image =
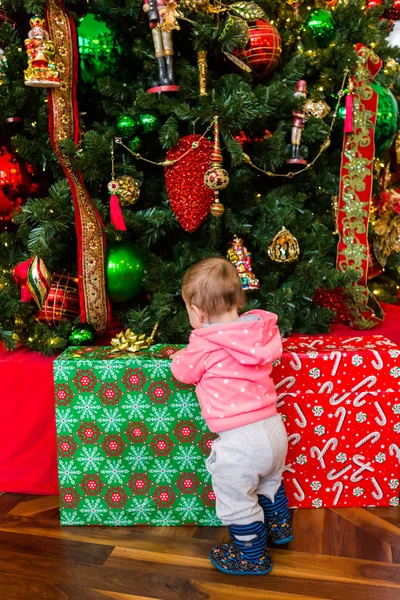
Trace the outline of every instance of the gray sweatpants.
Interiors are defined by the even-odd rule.
[[[275,495],[280,486],[287,450],[287,437],[285,428],[280,415],[275,416],[248,425],[219,433],[219,437],[213,442],[211,452],[206,462],[206,466],[212,477],[212,484],[216,499],[216,511],[217,515],[224,525],[238,524],[243,525],[259,521],[265,522],[263,511],[258,502],[257,495],[262,494],[274,501]]]

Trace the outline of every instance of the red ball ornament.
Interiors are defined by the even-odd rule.
[[[78,280],[66,273],[55,273],[52,278],[52,281],[49,292],[41,310],[35,313],[35,317],[37,321],[45,323],[51,327],[55,327],[59,325],[62,320],[67,320],[72,321],[79,315],[80,311],[78,287]]]
[[[396,21],[400,19],[400,0],[394,0],[392,7],[387,10],[384,14],[384,18],[394,21]]]
[[[201,224],[206,218],[210,211],[210,207],[214,200],[214,192],[204,185],[204,175],[210,167],[211,157],[213,146],[210,141],[196,134],[191,134],[180,139],[177,145],[168,151],[165,161],[174,161],[191,149],[183,158],[174,164],[165,167],[166,188],[171,207],[179,223],[184,230],[190,233],[198,229]]]
[[[250,35],[249,40],[245,48],[236,51],[235,55],[247,65],[251,68],[255,75],[261,79],[267,76],[278,64],[282,49],[281,44],[281,38],[277,29],[266,19],[258,19],[249,25]]]

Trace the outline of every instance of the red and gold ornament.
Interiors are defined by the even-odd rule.
[[[215,117],[214,122],[214,142],[213,151],[211,157],[211,166],[204,175],[204,184],[210,189],[214,191],[215,201],[210,207],[210,211],[213,216],[218,217],[222,216],[224,212],[224,207],[219,200],[219,191],[225,189],[229,183],[229,176],[227,171],[222,166],[222,156],[220,147],[219,132],[218,117]]]
[[[177,145],[167,152],[166,161],[174,161],[187,152],[185,156],[174,164],[165,166],[166,189],[171,207],[179,223],[184,230],[189,233],[196,231],[207,217],[214,198],[214,192],[205,186],[204,177],[209,167],[213,147],[210,141],[196,134],[191,134],[180,139]],[[192,147],[194,151],[188,152]]]
[[[245,48],[235,51],[235,55],[252,70],[255,75],[261,79],[265,77],[277,67],[282,50],[280,34],[277,29],[266,19],[261,18],[249,24],[249,40]]]
[[[80,310],[79,304],[78,279],[71,276],[67,273],[53,273],[51,285],[47,296],[42,306],[41,310],[35,313],[36,320],[40,322],[45,323],[51,327],[55,327],[59,325],[61,321],[68,320],[72,321],[78,317]]]

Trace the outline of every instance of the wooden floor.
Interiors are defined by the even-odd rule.
[[[400,600],[400,508],[363,509],[305,510],[294,512],[294,539],[288,548],[272,550],[274,565],[272,573],[264,577],[232,577],[216,572],[209,562],[208,555],[213,544],[226,540],[226,530],[222,528],[60,528],[58,521],[58,499],[54,497],[41,497],[4,494],[0,496],[0,600],[145,600],[149,599],[220,600],[303,600],[307,598],[345,600]]]

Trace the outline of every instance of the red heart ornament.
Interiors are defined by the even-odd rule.
[[[170,205],[181,227],[187,232],[191,233],[198,229],[201,224],[206,218],[210,211],[210,207],[214,200],[214,192],[204,185],[204,175],[210,167],[211,155],[213,146],[210,141],[196,134],[191,134],[180,139],[177,145],[169,150],[166,156],[166,160],[175,160],[188,152],[185,156],[172,166],[165,167],[166,187]],[[197,143],[198,147],[191,150],[193,143]]]

